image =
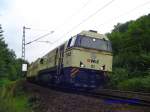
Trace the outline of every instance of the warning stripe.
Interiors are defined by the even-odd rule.
[[[78,69],[76,68],[74,68],[70,71],[73,72]]]
[[[79,69],[76,69],[72,74],[71,72],[71,76],[72,78],[76,76],[79,71]]]

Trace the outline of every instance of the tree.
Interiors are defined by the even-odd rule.
[[[14,51],[9,49],[7,44],[5,43],[3,35],[3,31],[1,25],[0,26],[0,78],[7,78],[11,80],[16,80],[16,79],[21,77],[21,62],[24,60],[18,59],[17,59]]]
[[[126,68],[133,71],[138,70],[142,71],[142,68],[144,68],[143,70],[148,69],[147,64],[148,66],[150,62],[140,61],[143,60],[148,60],[149,55],[150,51],[150,46],[149,48],[150,42],[150,36],[149,38],[150,32],[150,14],[146,16],[144,16],[140,18],[135,21],[130,21],[123,24],[120,23],[116,25],[110,34],[108,34],[108,36],[112,42],[113,49],[114,51],[114,55],[118,57],[118,56],[120,57],[116,59],[122,60],[121,64],[119,61],[119,66],[122,65]],[[118,66],[116,62],[115,64]],[[147,56],[147,59],[144,58],[146,58]],[[144,54],[144,57],[143,56]]]

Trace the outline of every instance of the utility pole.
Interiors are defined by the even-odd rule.
[[[23,26],[23,32],[22,45],[22,59],[25,60],[25,26]]]
[[[25,40],[25,30],[27,29],[31,29],[29,28],[28,28],[24,26],[23,27],[23,32],[22,45],[22,59],[25,60],[25,43],[26,45]]]
[[[29,28],[28,28],[24,26],[23,27],[23,31],[22,44],[22,75],[25,76],[27,69],[27,65],[28,64],[24,63],[25,59],[25,43],[26,45],[25,40],[25,30],[27,29],[31,29]]]

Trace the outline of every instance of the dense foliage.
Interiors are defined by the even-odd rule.
[[[28,105],[28,100],[27,96],[23,91],[23,90],[19,88],[22,88],[21,84],[14,80],[20,79],[22,77],[21,72],[21,64],[23,60],[21,59],[17,59],[15,54],[13,50],[10,50],[4,40],[3,33],[3,31],[1,25],[0,26],[0,112],[30,112],[30,109]]]
[[[114,88],[124,89],[141,90],[150,91],[150,13],[149,15],[143,16],[138,19],[135,21],[130,21],[123,24],[120,24],[120,23],[115,26],[111,33],[107,34],[107,35],[112,42],[114,57],[113,68],[113,72],[111,78],[111,86],[116,87]]]
[[[15,81],[10,81],[9,83],[7,82],[8,83],[4,85],[6,86],[0,87],[0,112],[31,112],[31,103],[29,101],[30,96],[26,93],[28,92],[25,92],[24,87],[25,87],[24,82],[23,80],[19,80]]]
[[[21,65],[22,61],[21,59],[17,59],[15,54],[14,51],[9,49],[7,44],[5,43],[3,35],[3,31],[1,26],[0,24],[0,86],[1,84],[2,83],[6,81],[2,80],[1,79],[11,80],[15,80],[21,77]]]

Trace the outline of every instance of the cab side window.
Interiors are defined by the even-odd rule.
[[[44,59],[42,58],[41,57],[40,64],[43,64],[44,63]]]
[[[71,41],[70,46],[71,47],[75,45],[76,37],[73,37]]]
[[[71,43],[72,38],[70,39],[69,40],[67,46],[67,48],[69,48]]]
[[[68,43],[67,48],[72,47],[75,45],[76,37],[74,37],[70,39]]]

